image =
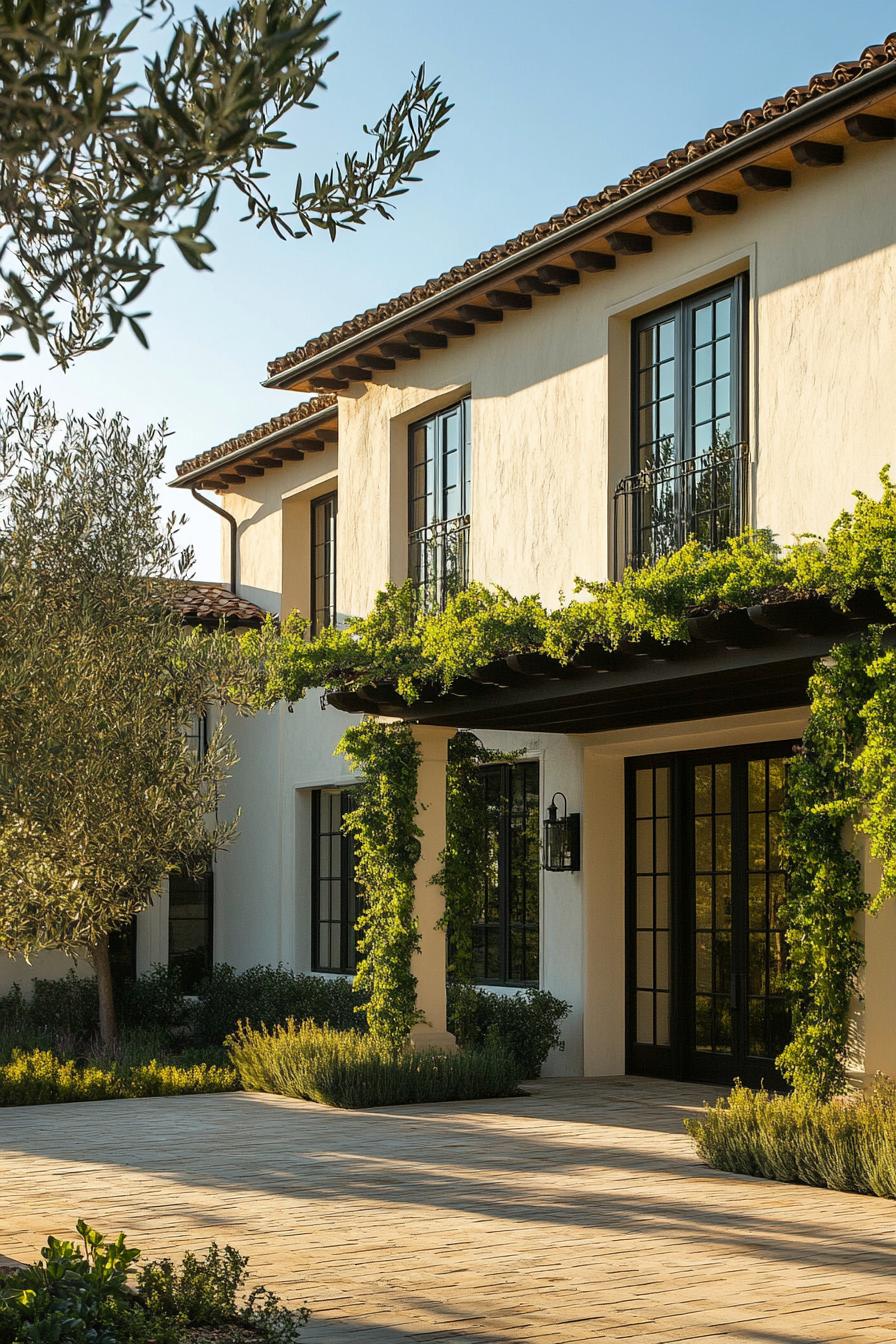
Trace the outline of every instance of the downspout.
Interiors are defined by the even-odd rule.
[[[236,595],[237,591],[237,522],[235,518],[216,503],[200,494],[195,486],[190,488],[193,498],[217,514],[228,523],[230,532],[230,545],[229,549],[230,569],[229,587],[232,594]]]

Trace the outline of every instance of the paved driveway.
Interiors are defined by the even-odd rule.
[[[620,1079],[536,1084],[530,1096],[513,1100],[348,1113],[273,1097],[237,1094],[0,1110],[0,1252],[31,1258],[47,1232],[67,1233],[80,1215],[107,1232],[126,1231],[133,1243],[156,1255],[203,1247],[214,1238],[246,1250],[260,1279],[314,1310],[305,1344],[407,1344],[418,1341],[537,1341],[542,1344],[602,1341],[775,1344],[896,1342],[896,1205],[886,1201],[787,1186],[710,1172],[697,1163],[680,1123],[710,1089]]]

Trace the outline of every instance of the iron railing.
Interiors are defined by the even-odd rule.
[[[469,555],[470,515],[461,515],[450,519],[437,521],[410,532],[409,540],[409,574],[415,584],[419,606],[426,612],[442,610],[449,596],[466,587],[469,581]]]
[[[731,445],[721,443],[697,457],[646,468],[621,480],[614,494],[614,544],[615,576],[619,578],[626,567],[637,568],[680,548],[691,536],[710,548],[718,548],[726,539],[739,533],[748,523],[749,448],[745,442]]]

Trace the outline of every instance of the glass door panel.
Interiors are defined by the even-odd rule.
[[[695,1047],[698,1052],[730,1056],[733,1050],[731,1005],[732,947],[732,855],[731,764],[702,764],[694,767],[693,783],[694,805],[694,887]]]

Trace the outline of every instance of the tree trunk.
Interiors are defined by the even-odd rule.
[[[96,976],[99,1002],[99,1025],[101,1044],[108,1049],[113,1049],[117,1043],[118,1033],[109,948],[108,935],[103,935],[91,946],[90,953]]]

